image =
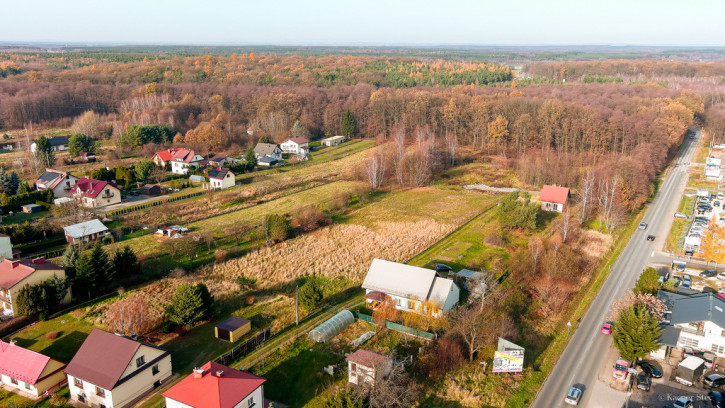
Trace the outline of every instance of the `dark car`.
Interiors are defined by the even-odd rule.
[[[637,377],[637,388],[644,391],[649,391],[651,387],[651,379],[649,375],[645,372],[640,372]]]
[[[725,385],[725,375],[719,374],[711,374],[709,375],[704,377],[703,382],[704,385],[710,387],[714,388],[719,387]]]
[[[653,241],[655,240],[655,236],[653,235],[648,235],[647,238],[648,241]]]
[[[714,391],[710,391],[707,395],[707,399],[711,402],[712,406],[716,408],[725,408],[725,403],[723,394],[720,392]]]
[[[640,368],[649,375],[653,378],[661,378],[663,374],[661,370],[655,365],[649,362],[645,361],[639,363]]]
[[[704,270],[698,275],[701,277],[706,278],[711,277],[715,277],[717,274],[717,272],[712,270]]]
[[[449,266],[444,264],[438,264],[436,265],[435,266],[435,271],[440,272],[448,272],[452,270],[453,269]]]

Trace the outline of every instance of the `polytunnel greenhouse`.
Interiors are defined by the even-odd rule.
[[[309,338],[318,343],[327,341],[333,338],[341,331],[354,322],[355,319],[353,314],[348,310],[343,310],[309,332]]]

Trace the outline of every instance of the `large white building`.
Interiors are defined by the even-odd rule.
[[[667,312],[665,316],[665,323],[660,341],[664,348],[671,347],[689,347],[695,350],[708,351],[715,353],[720,357],[725,357],[725,300],[715,294],[707,293],[699,293],[690,295],[660,291],[657,296],[667,305]]]
[[[376,303],[391,302],[399,310],[420,313],[428,313],[423,308],[423,303],[430,301],[444,312],[452,310],[459,301],[460,290],[453,280],[438,276],[437,271],[379,259],[374,259],[361,287],[366,290],[366,298],[368,303]]]
[[[301,155],[301,156],[305,156],[309,151],[309,140],[305,138],[301,137],[294,137],[283,142],[280,146],[283,152]]]

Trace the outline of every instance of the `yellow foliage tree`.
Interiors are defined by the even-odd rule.
[[[493,146],[500,146],[504,145],[509,135],[509,131],[508,127],[509,123],[505,117],[498,115],[494,121],[488,123],[488,133],[490,140],[490,144]]]
[[[718,225],[713,217],[709,224],[708,232],[701,238],[701,249],[706,260],[721,263],[725,263],[725,228]]]

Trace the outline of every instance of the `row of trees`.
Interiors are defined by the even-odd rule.
[[[68,246],[64,254],[62,263],[66,270],[66,274],[73,279],[73,290],[76,297],[89,299],[111,288],[118,281],[138,274],[140,270],[137,257],[133,250],[128,245],[110,255],[104,250],[100,242],[97,242],[90,251],[85,252],[78,246]]]

